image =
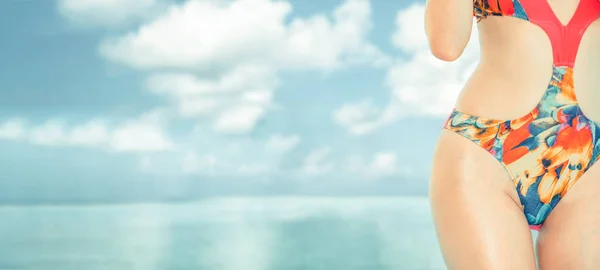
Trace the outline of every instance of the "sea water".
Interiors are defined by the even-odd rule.
[[[30,206],[0,206],[0,269],[77,270],[302,270],[350,270],[354,269],[393,270],[445,269],[436,239],[427,199],[423,197],[330,198],[326,197],[229,197],[199,200],[195,202],[154,204]]]

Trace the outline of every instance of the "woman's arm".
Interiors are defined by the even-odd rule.
[[[434,56],[441,60],[448,61],[453,61],[459,58],[462,54],[470,38],[473,21],[473,0],[427,0],[425,10],[425,29],[431,51]]]

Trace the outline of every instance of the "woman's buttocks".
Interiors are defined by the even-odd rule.
[[[455,106],[457,110],[469,114],[487,118],[502,119],[513,119],[523,116],[532,111],[541,99],[551,79],[553,62],[552,47],[546,33],[539,27],[527,21],[509,17],[488,17],[478,23],[481,54],[480,62],[461,92]]]

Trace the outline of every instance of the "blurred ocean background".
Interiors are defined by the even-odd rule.
[[[0,206],[0,269],[39,270],[299,270],[342,270],[355,269],[392,270],[445,269],[437,246],[426,197],[337,197],[231,197],[200,200],[195,202],[163,204],[140,204],[33,206]]]

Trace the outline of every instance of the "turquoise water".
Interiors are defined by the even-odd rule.
[[[204,200],[192,203],[82,206],[0,206],[0,269],[81,270],[118,270],[122,269],[163,270],[301,270],[348,270],[355,269],[392,270],[445,269],[438,249],[426,198],[312,198],[278,197],[274,198],[228,198]]]

